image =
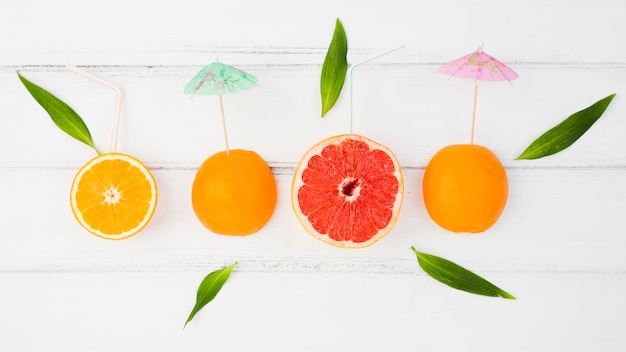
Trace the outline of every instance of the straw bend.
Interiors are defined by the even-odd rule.
[[[405,46],[404,44],[383,52],[368,58],[351,66],[348,71],[349,91],[349,123],[350,125],[349,132],[353,134],[353,126],[352,117],[353,113],[352,95],[353,88],[352,87],[352,74],[354,69],[363,64],[367,63],[390,53],[399,49],[403,48]]]
[[[84,77],[108,87],[114,91],[116,95],[116,101],[111,135],[110,139],[109,152],[116,152],[118,132],[121,114],[121,110],[123,101],[123,93],[122,89],[118,86],[110,82],[104,80],[94,75],[89,72],[72,65],[66,65],[66,69],[67,69]]]

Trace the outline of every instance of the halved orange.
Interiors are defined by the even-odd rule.
[[[403,197],[403,180],[399,162],[391,150],[385,146],[359,135],[347,134],[332,137],[324,140],[315,145],[305,153],[296,169],[292,184],[292,204],[294,212],[305,229],[314,237],[324,242],[335,246],[352,248],[367,247],[384,237],[394,226],[399,214]]]
[[[127,238],[134,235],[146,226],[150,220],[156,207],[157,199],[157,189],[155,180],[147,167],[134,157],[119,153],[106,153],[98,156],[86,163],[79,171],[74,178],[71,189],[70,198],[71,208],[76,219],[88,232],[103,238],[117,240]]]

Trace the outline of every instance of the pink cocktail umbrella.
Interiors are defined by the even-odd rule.
[[[476,106],[478,87],[478,81],[512,81],[520,76],[501,62],[483,51],[481,47],[474,52],[454,60],[441,66],[438,70],[441,73],[447,74],[456,77],[474,79],[474,90],[472,120],[471,143],[473,145]]]

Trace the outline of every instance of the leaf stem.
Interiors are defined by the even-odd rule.
[[[213,300],[220,291],[222,287],[228,279],[233,269],[238,263],[238,261],[236,261],[228,266],[210,273],[202,280],[197,291],[196,303],[183,326],[183,330],[187,325],[204,306]]]
[[[529,145],[516,160],[527,159],[536,159],[555,154],[560,152],[573,144],[588,131],[591,127],[602,115],[608,107],[616,94],[611,94],[590,106],[571,115],[560,123],[544,133]]]
[[[433,255],[417,251],[413,246],[411,248],[416,255],[420,267],[430,276],[440,282],[453,288],[474,294],[495,297],[499,297],[507,299],[515,299],[515,297],[485,279],[470,271],[446,259]]]
[[[323,63],[320,81],[320,90],[322,102],[322,118],[333,107],[338,99],[343,87],[348,67],[347,58],[348,43],[346,34],[342,24],[339,18],[337,18],[332,40]]]
[[[99,154],[100,153],[94,144],[89,130],[83,120],[74,110],[61,100],[43,88],[31,82],[20,74],[19,70],[17,73],[19,79],[38,104],[48,113],[54,124],[64,132],[73,138],[91,147]]]

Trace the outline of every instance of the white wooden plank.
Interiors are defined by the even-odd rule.
[[[522,77],[512,84],[484,81],[479,90],[475,141],[493,150],[508,167],[583,166],[623,167],[626,163],[626,152],[622,136],[626,128],[622,87],[626,81],[626,70],[622,68],[565,67],[551,68],[524,65],[518,70]],[[371,66],[355,70],[353,98],[353,132],[363,134],[391,148],[405,167],[424,167],[437,150],[447,144],[469,143],[473,87],[469,80],[451,79],[435,72],[435,66]],[[224,149],[217,97],[191,96],[183,94],[183,86],[199,70],[200,66],[120,67],[93,67],[95,73],[121,86],[126,93],[118,150],[135,155],[153,167],[197,167],[208,155]],[[346,88],[334,109],[324,118],[320,119],[319,68],[282,68],[250,68],[259,80],[259,86],[247,92],[224,97],[230,141],[232,147],[254,150],[270,162],[296,163],[304,152],[319,140],[350,131],[349,114],[349,92]],[[95,155],[91,150],[61,133],[22,86],[13,69],[0,70],[0,95],[15,97],[5,103],[8,127],[0,131],[0,149],[21,151],[0,154],[0,166],[79,166]],[[97,145],[105,151],[109,143],[114,104],[113,92],[61,68],[39,67],[22,71],[23,75],[53,92],[75,109],[87,121]],[[528,162],[513,161],[535,138],[573,113],[612,93],[618,94],[602,118],[572,147],[556,156]]]
[[[417,348],[433,351],[468,350],[573,350],[616,351],[626,348],[626,342],[620,337],[626,314],[623,293],[626,283],[623,275],[562,275],[556,274],[490,275],[493,280],[517,295],[518,300],[512,301],[476,296],[450,289],[424,275],[407,278],[374,278],[351,275],[261,275],[238,272],[236,268],[231,277],[215,300],[203,309],[183,331],[182,326],[194,303],[196,287],[206,273],[198,272],[103,274],[0,274],[4,289],[0,291],[0,311],[4,312],[0,325],[3,332],[0,349],[19,351],[52,350],[78,351],[143,350],[190,350],[194,349],[299,351],[340,350],[376,351],[380,350],[413,351]]]
[[[507,206],[499,222],[486,232],[478,235],[452,234],[440,228],[429,219],[421,199],[422,169],[405,172],[405,198],[398,223],[387,237],[367,249],[349,250],[334,248],[314,239],[301,227],[291,209],[290,187],[292,175],[288,173],[277,175],[279,200],[273,218],[261,232],[242,238],[216,235],[203,228],[193,214],[190,202],[190,190],[194,172],[188,171],[155,171],[159,190],[159,203],[152,221],[144,230],[132,238],[120,242],[103,240],[87,233],[74,221],[68,202],[68,192],[74,170],[61,170],[43,173],[38,170],[3,170],[0,194],[4,194],[0,219],[3,230],[0,239],[0,272],[86,272],[166,271],[194,268],[206,269],[224,261],[240,261],[242,270],[261,273],[285,272],[302,273],[320,272],[331,273],[335,272],[398,276],[413,275],[418,269],[411,247],[443,256],[473,268],[512,272],[585,272],[624,273],[626,269],[626,243],[622,240],[626,223],[623,214],[626,210],[626,189],[623,185],[625,170],[509,169],[510,194]]]
[[[0,151],[0,351],[30,351],[193,350],[197,349],[294,351],[345,350],[441,351],[478,350],[620,351],[626,349],[622,334],[626,313],[623,293],[626,288],[626,219],[626,160],[623,88],[626,83],[626,47],[614,41],[626,28],[626,3],[617,0],[497,2],[492,0],[411,2],[401,0],[356,2],[323,0],[306,2],[233,0],[227,2],[175,1],[4,1],[0,13],[0,95],[3,107]],[[405,200],[398,224],[388,236],[368,249],[356,250],[337,249],[315,240],[302,229],[291,210],[290,189],[294,166],[306,149],[322,138],[349,131],[347,89],[327,118],[319,119],[319,73],[336,18],[341,18],[348,32],[350,64],[402,43],[406,47],[354,71],[354,130],[389,146],[399,158],[405,175]],[[113,93],[62,69],[65,64],[78,64],[121,86],[127,95],[118,150],[138,156],[154,171],[159,187],[159,204],[151,224],[137,236],[117,243],[90,236],[74,220],[67,200],[73,173],[95,153],[58,131],[17,80],[16,69],[65,100],[85,118],[98,145],[106,149],[113,110]],[[437,66],[480,47],[508,64],[522,76],[512,83],[480,83],[476,141],[494,150],[506,167],[510,184],[509,202],[499,222],[485,234],[453,235],[437,227],[426,214],[420,188],[423,170],[431,156],[443,145],[468,142],[472,82],[436,74]],[[236,147],[255,150],[270,163],[278,183],[279,197],[275,215],[261,232],[243,239],[211,234],[193,216],[189,195],[195,170],[205,157],[223,148],[216,97],[187,97],[182,92],[183,84],[216,56],[259,77],[259,86],[248,92],[225,97],[231,142]],[[571,149],[539,161],[513,160],[537,136],[572,113],[614,92],[617,96],[603,117]],[[516,301],[487,298],[452,290],[428,277],[418,266],[411,246],[452,260],[480,274],[517,296]],[[236,260],[240,262],[223,291],[185,330],[181,328],[194,302],[196,288],[206,273]]]
[[[547,2],[539,0],[511,3],[486,0],[469,2],[457,0],[421,2],[417,4],[404,0],[359,2],[324,0],[306,3],[275,0],[259,2],[244,0],[210,3],[194,0],[152,2],[113,0],[105,2],[64,0],[54,2],[7,0],[2,5],[8,10],[0,13],[0,42],[10,44],[3,47],[0,65],[43,64],[66,64],[68,60],[74,64],[202,64],[218,52],[236,56],[230,60],[235,64],[250,63],[311,63],[302,53],[315,53],[322,58],[332,36],[335,17],[343,20],[352,47],[359,56],[404,43],[408,46],[403,62],[442,62],[463,55],[484,43],[487,48],[507,61],[538,62],[580,62],[625,63],[626,49],[614,43],[615,38],[626,30],[624,19],[626,11],[624,2],[609,0],[586,2],[562,0]]]

